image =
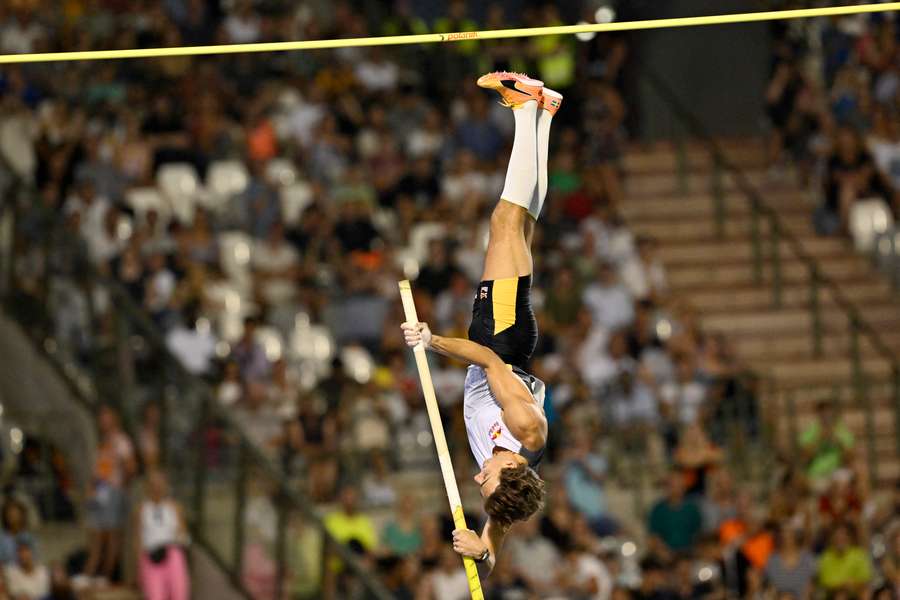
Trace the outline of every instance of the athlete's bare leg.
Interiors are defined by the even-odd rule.
[[[479,86],[497,89],[505,103],[512,108],[515,120],[515,134],[503,193],[491,216],[490,233],[482,280],[486,281],[526,276],[533,272],[531,249],[535,225],[547,192],[547,160],[551,119],[561,105],[562,97],[558,93],[544,89],[541,83],[523,76],[503,74],[489,74],[479,80]],[[500,85],[500,79],[506,79],[504,85]]]

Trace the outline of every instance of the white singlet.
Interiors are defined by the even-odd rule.
[[[536,466],[543,454],[544,449],[533,451],[524,448],[522,444],[509,430],[502,418],[502,408],[490,389],[486,373],[481,367],[469,365],[464,388],[464,417],[469,445],[479,469],[483,466],[484,462],[492,456],[495,447],[500,447],[519,454],[526,458],[530,466]],[[543,411],[544,391],[544,384],[538,379],[528,374],[516,372],[517,376],[530,378],[531,384],[523,382],[541,406]]]

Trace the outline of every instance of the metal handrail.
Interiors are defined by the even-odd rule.
[[[793,253],[811,269],[817,269],[819,282],[829,289],[837,305],[841,307],[849,318],[855,317],[859,320],[859,310],[844,294],[836,283],[822,272],[817,260],[807,253],[801,243],[789,229],[783,226],[777,211],[767,204],[754,186],[747,178],[742,170],[730,162],[718,143],[709,133],[700,120],[684,104],[671,87],[651,69],[644,66],[644,75],[647,79],[665,99],[674,111],[698,139],[706,144],[715,161],[731,174],[740,191],[744,193],[755,207],[773,222],[778,224],[779,234],[789,245]],[[894,354],[877,333],[868,323],[860,320],[859,326],[879,352],[887,360],[896,365],[900,364]]]
[[[754,261],[754,278],[760,283],[762,279],[762,256],[758,217],[762,215],[769,220],[771,236],[773,304],[778,308],[781,303],[780,241],[784,240],[792,253],[810,270],[810,302],[812,346],[815,356],[820,356],[822,349],[822,333],[821,304],[818,296],[821,287],[829,291],[836,306],[843,311],[849,324],[851,339],[852,383],[865,411],[869,469],[872,479],[876,479],[877,459],[875,450],[874,411],[868,392],[867,376],[863,368],[858,336],[862,333],[881,357],[891,365],[895,422],[900,428],[900,360],[871,325],[862,319],[858,307],[846,297],[838,284],[824,273],[818,261],[807,253],[798,239],[783,223],[776,210],[769,206],[742,170],[732,163],[698,117],[690,110],[667,82],[648,65],[644,64],[641,71],[642,75],[671,110],[684,127],[705,145],[713,159],[715,167],[713,186],[716,205],[717,229],[721,237],[724,232],[725,209],[719,170],[723,169],[731,175],[736,186],[751,206]],[[679,160],[679,166],[687,169],[687,160]],[[900,455],[900,434],[896,449]],[[679,175],[679,181],[687,180],[685,175]]]

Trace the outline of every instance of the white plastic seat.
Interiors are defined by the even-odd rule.
[[[851,208],[849,218],[849,226],[856,250],[863,252],[868,252],[872,250],[876,236],[889,230],[893,225],[893,218],[889,208],[885,202],[879,198],[871,198],[857,201]]]
[[[285,186],[281,189],[280,196],[282,211],[282,217],[285,224],[289,226],[296,225],[299,221],[303,212],[313,201],[313,192],[310,185],[303,181],[299,181],[292,184]]]
[[[168,163],[161,166],[157,174],[157,184],[160,191],[166,200],[171,211],[182,223],[190,223],[193,219],[195,207],[195,198],[200,187],[198,175],[195,168],[190,163]]]
[[[355,345],[344,346],[340,353],[341,360],[345,373],[360,384],[368,383],[373,374],[375,365],[371,355],[366,349],[361,346]]]
[[[229,199],[245,190],[249,182],[249,175],[245,164],[237,160],[214,161],[210,166],[207,175],[207,188],[211,194],[221,199]]]
[[[143,219],[148,212],[152,210],[156,211],[162,221],[165,221],[168,214],[168,207],[163,197],[158,189],[154,187],[141,187],[129,189],[125,194],[125,199],[126,203],[134,212],[139,219]]]
[[[267,359],[271,362],[279,360],[282,356],[284,352],[284,342],[281,333],[274,327],[265,325],[261,325],[257,327],[255,334],[255,341],[261,345],[265,352]]]
[[[284,158],[273,158],[267,163],[265,173],[267,180],[278,187],[284,187],[294,184],[298,178],[297,170],[294,164],[290,159]]]
[[[220,253],[220,263],[224,272],[231,278],[240,278],[249,273],[253,247],[253,240],[249,235],[241,231],[224,231],[218,237]]]

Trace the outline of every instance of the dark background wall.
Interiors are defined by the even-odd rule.
[[[642,70],[651,69],[672,86],[682,100],[700,116],[712,133],[720,135],[736,135],[753,133],[759,130],[763,113],[763,91],[768,76],[770,45],[768,24],[753,23],[637,31],[630,35],[633,58],[630,100],[637,105],[638,130],[643,137],[650,139],[672,136],[673,121],[666,106],[641,78]],[[758,3],[752,0],[675,0],[626,2],[619,20],[654,19],[758,11]]]

